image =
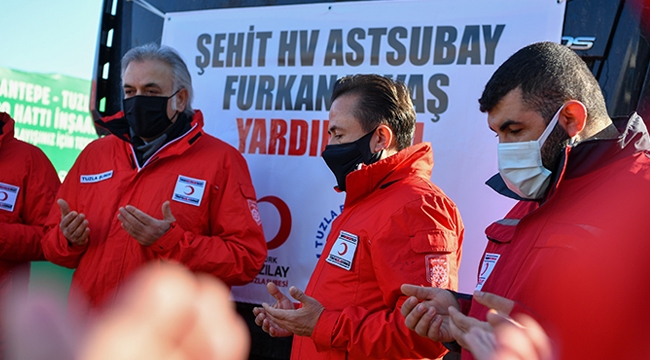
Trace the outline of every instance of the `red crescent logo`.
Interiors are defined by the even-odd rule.
[[[271,250],[279,247],[286,242],[290,234],[291,229],[292,225],[292,219],[290,210],[288,206],[284,201],[279,198],[275,196],[266,196],[258,200],[258,203],[267,202],[275,206],[279,213],[280,217],[280,226],[277,234],[272,240],[267,242],[267,249]]]
[[[341,251],[338,252],[338,255],[342,255],[341,256],[347,253],[348,249],[348,245],[344,242],[340,244],[343,245],[344,249],[341,253]]]
[[[184,192],[185,195],[192,195],[195,191],[195,190],[192,186],[188,185],[185,187],[190,189],[189,190]]]
[[[1,195],[0,196],[2,196],[2,198],[0,198],[0,201],[4,201],[8,199],[8,194],[6,192],[2,191],[3,192],[0,192]]]
[[[483,276],[486,272],[488,269],[489,268],[488,263],[484,262],[483,267],[481,271],[480,276]]]

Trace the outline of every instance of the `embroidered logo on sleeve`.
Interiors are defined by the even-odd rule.
[[[447,256],[443,254],[433,255],[434,254],[425,256],[426,265],[426,269],[427,281],[432,287],[445,288],[449,287],[449,264]]]
[[[182,175],[179,175],[174,191],[172,198],[174,200],[183,203],[196,206],[200,206],[203,195],[205,189],[206,181],[197,179],[190,178]]]
[[[11,212],[14,210],[15,205],[18,193],[20,188],[16,186],[4,183],[0,183],[0,209]]]
[[[495,266],[500,257],[500,254],[486,253],[484,257],[479,276],[478,282],[476,286],[475,290],[480,291],[489,277]]]
[[[113,170],[111,170],[106,172],[98,174],[85,175],[81,175],[80,178],[80,183],[94,183],[109,179],[111,178],[113,174]]]
[[[326,259],[327,262],[346,270],[351,270],[354,256],[356,251],[358,240],[358,236],[344,231],[341,231],[339,236],[332,247],[329,254]]]
[[[256,201],[248,199],[248,203],[249,209],[253,218],[257,224],[261,226],[262,224],[260,213],[258,209],[258,205]]]

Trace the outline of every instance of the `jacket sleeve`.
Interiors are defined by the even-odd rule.
[[[45,234],[41,242],[45,258],[49,261],[57,265],[69,268],[76,268],[80,260],[88,245],[83,246],[79,246],[69,243],[60,229],[61,213],[58,205],[56,199],[64,199],[69,205],[71,210],[78,209],[77,194],[77,190],[79,186],[79,165],[83,160],[86,151],[82,151],[75,163],[68,173],[56,196],[54,201],[49,209],[49,213],[45,225]],[[89,242],[93,239],[89,239]]]
[[[224,167],[223,180],[215,182],[217,189],[206,189],[214,192],[210,202],[208,218],[210,231],[210,236],[198,234],[181,228],[178,223],[174,223],[169,231],[149,247],[161,258],[178,261],[193,271],[213,274],[230,286],[243,285],[253,280],[259,273],[267,254],[267,248],[257,206],[256,198],[247,166],[243,157],[233,149]]]
[[[448,273],[456,273],[458,269],[455,259],[459,254],[463,231],[462,223],[454,211],[451,215],[445,206],[417,201],[394,213],[381,231],[371,239],[371,256],[376,278],[381,291],[384,308],[378,311],[372,311],[360,306],[348,307],[340,311],[325,310],[319,319],[312,336],[318,351],[324,351],[335,348],[347,351],[352,358],[382,358],[395,356],[420,358],[425,357],[435,358],[443,355],[447,350],[442,344],[420,336],[406,327],[401,312],[401,307],[406,298],[399,289],[403,283],[426,285],[436,284],[451,288],[453,281]],[[436,265],[441,269],[435,270]]]
[[[468,315],[470,311],[472,302],[473,300],[473,296],[472,294],[468,294],[460,293],[455,291],[451,291],[458,303],[460,307],[460,312],[465,315]]]
[[[50,208],[60,184],[56,171],[44,153],[37,149],[33,149],[32,154],[29,158],[30,163],[23,185],[23,202],[20,216],[22,223],[0,223],[0,259],[6,259],[12,261],[27,261],[44,259],[41,244],[41,240],[44,234],[44,225]]]

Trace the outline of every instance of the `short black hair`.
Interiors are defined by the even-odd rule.
[[[604,98],[599,84],[583,60],[572,50],[560,44],[551,42],[538,42],[522,48],[505,61],[496,71],[487,83],[479,102],[481,112],[489,112],[511,91],[517,88],[521,89],[523,101],[532,110],[540,114],[548,123],[560,107],[569,100],[577,100],[583,103],[588,111],[588,125],[599,119],[603,119],[608,116]]]
[[[355,95],[359,97],[353,112],[354,116],[361,121],[362,128],[366,133],[371,131],[381,124],[388,125],[395,135],[398,151],[411,145],[415,128],[416,116],[408,88],[403,82],[398,82],[386,77],[374,74],[358,74],[342,77],[335,83],[330,102],[343,95]]]

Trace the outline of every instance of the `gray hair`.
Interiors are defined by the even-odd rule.
[[[172,84],[173,83],[174,92],[183,88],[187,90],[188,94],[187,102],[184,113],[190,117],[195,113],[191,106],[193,98],[193,91],[191,77],[186,64],[176,50],[167,46],[159,46],[154,43],[149,43],[144,45],[132,48],[123,57],[121,63],[121,73],[122,79],[129,64],[134,61],[141,62],[149,60],[158,61],[169,65],[173,74]],[[174,97],[174,108],[176,102]]]

